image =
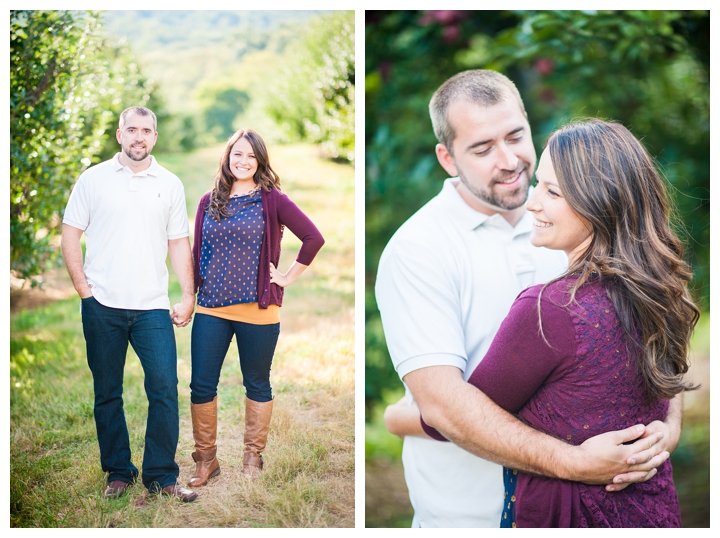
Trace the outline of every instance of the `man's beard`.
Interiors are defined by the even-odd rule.
[[[493,178],[488,189],[480,188],[471,184],[466,178],[460,169],[457,169],[459,178],[468,191],[487,205],[507,211],[516,209],[521,206],[527,201],[529,186],[529,173],[528,175],[529,164],[523,162],[516,171],[501,178]],[[507,179],[520,173],[525,172],[525,182],[512,191],[496,192],[492,189],[496,183]]]
[[[142,149],[143,151],[140,157],[135,156],[132,151],[133,149],[131,145],[126,148],[124,148],[124,152],[131,160],[136,161],[142,161],[148,157],[149,153],[146,147],[142,148],[134,148],[137,149]]]

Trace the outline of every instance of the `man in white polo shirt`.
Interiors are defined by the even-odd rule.
[[[189,230],[183,185],[177,176],[160,166],[150,154],[158,137],[156,115],[147,108],[135,106],[122,111],[116,136],[122,150],[110,160],[87,169],[79,178],[73,189],[63,217],[62,253],[73,284],[81,299],[81,308],[88,363],[93,376],[95,400],[94,411],[102,468],[108,475],[105,497],[114,498],[124,494],[138,476],[138,470],[132,462],[129,438],[123,407],[123,375],[128,344],[132,345],[144,370],[148,413],[142,469],[142,482],[151,493],[162,493],[189,502],[196,498],[197,494],[176,484],[179,470],[175,457],[179,433],[177,378],[177,358],[173,324],[182,327],[190,322],[194,306],[192,258],[189,241]],[[166,260],[168,253],[182,289],[182,301],[170,312]],[[85,233],[86,254],[83,265],[80,237]]]
[[[644,445],[625,448],[622,443],[638,436],[643,430],[618,432],[597,437],[593,446],[574,447],[536,431],[506,413],[476,389],[465,382],[485,354],[516,296],[529,285],[546,282],[565,271],[568,262],[563,252],[533,247],[529,240],[533,217],[523,208],[537,161],[522,100],[513,82],[494,71],[472,70],[455,75],[441,86],[430,101],[430,112],[437,140],[436,155],[441,165],[453,177],[446,180],[440,193],[401,226],[385,248],[380,260],[376,284],[376,295],[390,356],[407,389],[404,405],[392,406],[396,425],[399,417],[410,417],[390,431],[404,436],[403,461],[409,493],[415,512],[412,527],[499,527],[503,500],[502,467],[493,461],[521,470],[592,483],[603,483],[622,472],[624,481],[643,481],[654,474],[653,468],[666,459],[665,444],[654,444],[661,434],[648,435]],[[422,434],[415,404],[422,410],[423,416],[449,428],[444,433],[457,444],[437,442]],[[679,417],[675,414],[665,441],[677,443],[680,433]],[[646,450],[637,461],[650,460],[644,465],[628,466],[627,459],[641,450]]]

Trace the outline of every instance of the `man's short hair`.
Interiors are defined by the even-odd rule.
[[[157,132],[157,119],[155,114],[149,109],[145,107],[139,106],[132,106],[127,108],[121,113],[119,121],[119,129],[123,130],[122,129],[125,123],[127,115],[134,113],[141,116],[151,116],[153,120],[154,127],[154,131]]]
[[[514,83],[507,77],[495,71],[489,70],[468,70],[455,75],[442,84],[434,94],[430,102],[429,109],[434,132],[439,142],[445,146],[452,156],[452,145],[456,134],[448,119],[448,110],[451,103],[464,100],[482,107],[492,106],[512,97],[516,98],[522,111],[526,114],[522,100]]]

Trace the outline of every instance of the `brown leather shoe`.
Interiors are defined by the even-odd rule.
[[[125,494],[128,489],[131,485],[131,483],[126,482],[119,480],[114,480],[109,482],[104,492],[104,497],[111,499],[117,498]]]
[[[184,488],[178,484],[169,485],[161,489],[161,494],[162,494],[177,498],[185,502],[191,502],[195,500],[198,495],[194,491]]]

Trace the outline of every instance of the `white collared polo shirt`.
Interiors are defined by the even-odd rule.
[[[167,259],[168,241],[190,236],[183,185],[178,177],[159,165],[153,157],[149,168],[136,173],[121,164],[116,153],[114,158],[87,169],[79,178],[73,189],[64,214],[63,223],[84,231],[86,247],[84,270],[89,285],[96,300],[107,307],[141,310],[169,309]]]

